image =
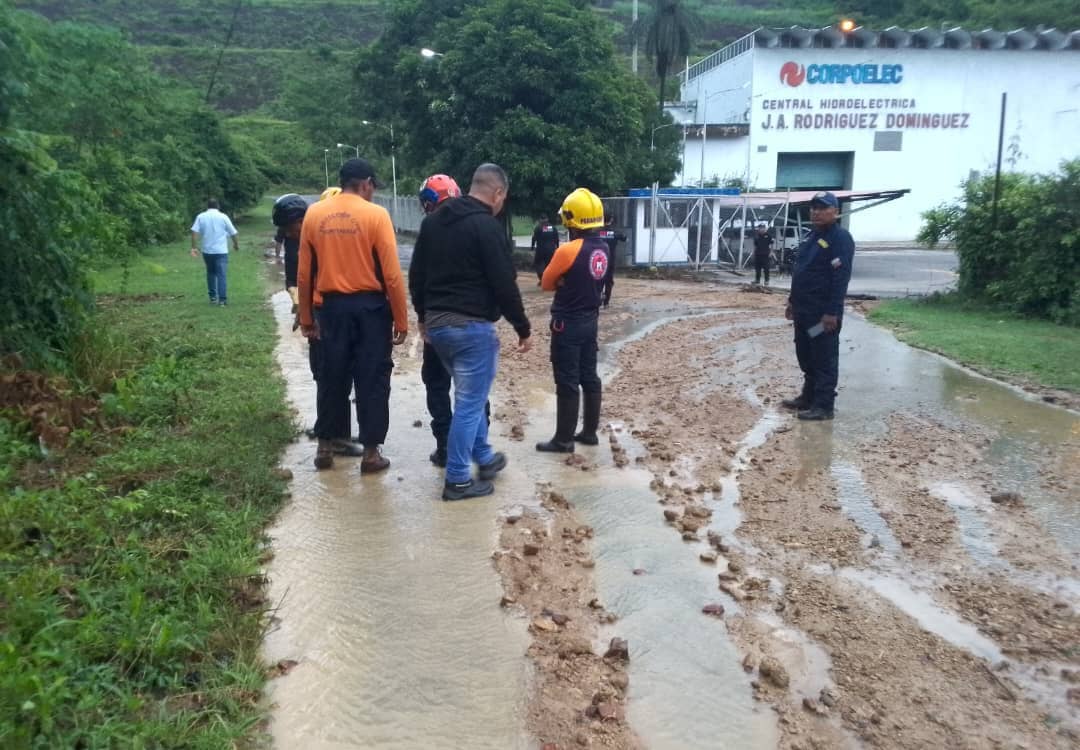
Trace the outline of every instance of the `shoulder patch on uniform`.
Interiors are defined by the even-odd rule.
[[[608,260],[607,253],[600,249],[595,249],[590,256],[589,261],[589,269],[593,278],[598,281],[602,280],[606,274],[608,267]]]

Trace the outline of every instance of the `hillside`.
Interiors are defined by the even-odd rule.
[[[206,88],[235,11],[236,23],[214,87],[212,103],[225,112],[237,114],[270,109],[274,115],[283,113],[273,106],[283,91],[282,77],[268,72],[315,64],[312,55],[327,57],[330,51],[350,51],[374,39],[382,28],[391,3],[379,0],[241,0],[238,11],[236,0],[100,0],[92,3],[74,3],[63,0],[15,0],[16,7],[36,12],[52,20],[66,20],[115,26],[125,31],[134,42],[144,47],[160,70],[188,81],[198,88]],[[685,0],[685,6],[699,18],[694,54],[704,55],[760,25],[828,24],[834,17],[830,0],[812,0],[796,4],[789,0],[735,0],[728,2]],[[628,0],[601,0],[592,4],[597,12],[611,19],[613,35],[620,49],[629,54],[631,42],[627,32],[632,22],[632,3]],[[642,0],[639,7],[643,13],[650,3]]]
[[[191,82],[197,88],[206,88],[235,11],[237,20],[215,84],[212,102],[221,110],[235,114],[271,109],[272,115],[284,114],[272,106],[281,96],[284,77],[272,72],[331,61],[331,52],[349,52],[377,37],[393,4],[388,0],[136,0],[97,0],[92,3],[73,3],[66,0],[15,0],[16,7],[34,11],[54,20],[70,20],[115,26],[124,30],[134,42],[144,47],[161,70]],[[1080,28],[1080,5],[1070,0],[1038,0],[1020,5],[997,0],[849,0],[840,4],[827,0],[684,0],[684,5],[696,18],[693,56],[703,56],[759,26],[828,25],[846,13],[867,24],[908,26],[963,24],[976,27],[1012,28],[1042,24],[1062,28]],[[630,54],[631,0],[598,0],[592,4],[597,13],[609,18],[618,48]],[[651,5],[647,0],[640,0],[641,13]]]

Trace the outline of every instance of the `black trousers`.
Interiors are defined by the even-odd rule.
[[[553,316],[550,324],[551,336],[551,357],[557,396],[576,396],[579,388],[586,393],[600,393],[602,386],[597,371],[598,337],[598,314],[594,312],[583,316],[567,317]]]
[[[451,390],[452,378],[431,344],[424,343],[421,378],[425,386],[427,407],[431,418],[430,427],[438,447],[445,449],[452,420]],[[490,399],[485,405],[485,418],[490,426]]]
[[[309,339],[309,365],[312,375],[313,380],[318,381],[321,370],[323,358],[321,345],[319,339]],[[351,417],[347,402],[343,412],[342,424],[345,426],[345,433],[334,437],[336,438],[345,439],[350,439],[349,428]],[[359,442],[364,442],[362,433],[358,438]]]
[[[392,315],[383,292],[348,294],[327,294],[317,314],[320,334],[319,351],[320,360],[317,381],[317,416],[314,432],[319,439],[338,438],[349,435],[348,404],[349,393],[355,383],[357,416],[360,436],[366,447],[374,447],[385,441],[389,423],[390,378],[392,369]]]
[[[755,283],[760,283],[762,270],[764,273],[764,280],[767,285],[770,279],[770,257],[767,255],[760,255],[754,254]]]
[[[298,287],[297,277],[298,271],[298,258],[299,252],[298,248],[291,251],[289,247],[285,247],[284,254],[285,288]]]
[[[426,390],[427,407],[431,418],[430,427],[439,447],[445,447],[452,418],[451,395],[451,376],[430,344],[424,343],[421,371],[421,378]]]
[[[542,279],[544,271],[553,258],[555,248],[538,248],[534,252],[534,269],[537,273],[538,279]]]
[[[832,332],[823,332],[815,337],[810,337],[806,330],[820,322],[820,317],[801,317],[796,315],[794,329],[794,337],[797,360],[804,376],[803,396],[812,401],[813,405],[829,411],[833,411],[838,379],[839,334],[840,328]]]

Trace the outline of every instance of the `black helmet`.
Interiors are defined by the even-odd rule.
[[[307,201],[301,196],[297,194],[284,194],[275,201],[272,212],[272,223],[278,227],[285,227],[304,218],[308,205]]]

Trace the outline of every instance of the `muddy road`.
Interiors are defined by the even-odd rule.
[[[899,344],[890,335],[849,313],[841,339],[841,385],[835,422],[803,424],[777,407],[799,384],[782,297],[705,284],[620,279],[600,327],[605,395],[602,444],[566,458],[534,453],[533,443],[551,436],[555,413],[545,330],[547,299],[524,274],[519,278],[537,335],[535,350],[522,357],[512,351],[513,331],[500,323],[504,346],[493,402],[493,441],[512,461],[493,497],[462,503],[440,502],[441,473],[426,461],[432,447],[415,339],[397,351],[386,474],[362,478],[356,460],[340,459],[330,473],[313,471],[314,444],[302,438],[290,448],[283,465],[294,473],[291,502],[269,534],[274,556],[267,568],[274,613],[264,647],[268,662],[286,665],[267,691],[277,748],[609,748],[1076,747],[1080,730],[1080,418]],[[282,337],[278,353],[301,424],[313,422],[314,395],[302,340],[290,332],[286,299],[274,298]]]

